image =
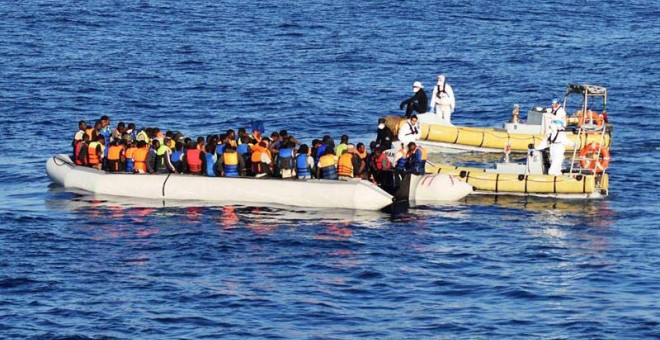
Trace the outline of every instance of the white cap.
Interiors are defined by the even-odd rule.
[[[413,84],[413,87],[416,88],[423,88],[423,86],[421,82],[417,81],[416,80]]]

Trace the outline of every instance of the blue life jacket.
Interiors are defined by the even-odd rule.
[[[183,168],[182,165],[182,160],[184,153],[183,151],[174,151],[171,155],[171,161],[173,165],[178,172],[182,172]]]
[[[296,167],[297,177],[300,178],[307,177],[311,177],[311,175],[308,164],[308,155],[306,154],[299,154],[296,158]]]
[[[126,158],[125,171],[131,173],[134,171],[134,160],[131,158]]]
[[[294,168],[293,159],[293,152],[294,150],[290,148],[284,148],[279,150],[278,159],[278,168],[281,169],[292,169]]]
[[[422,154],[421,150],[417,149],[414,155],[409,161],[409,170],[423,175],[425,172],[425,165],[426,161],[422,159]]]
[[[395,164],[395,169],[402,172],[406,170],[406,166],[408,159],[407,157],[400,157],[397,161],[396,166]]]
[[[225,144],[218,144],[216,148],[216,153],[218,157],[221,157],[223,155],[225,148]]]
[[[213,154],[209,153],[205,153],[206,161],[206,175],[210,177],[216,177],[215,171],[214,169],[215,161],[213,157]]]
[[[322,145],[318,147],[315,158],[314,159],[315,164],[317,164],[321,156],[323,156],[327,147],[327,145],[326,144],[322,144]]]
[[[241,155],[242,155],[244,159],[247,159],[251,152],[250,151],[249,144],[245,143],[237,146],[237,152]]]

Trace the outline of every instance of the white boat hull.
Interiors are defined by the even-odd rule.
[[[146,199],[211,201],[250,205],[279,205],[303,207],[369,210],[380,210],[392,204],[394,197],[369,181],[306,180],[261,179],[239,177],[212,177],[178,174],[138,174],[118,173],[114,174],[73,164],[68,155],[57,155],[50,158],[46,164],[47,173],[52,181],[69,189],[75,189],[101,195],[108,195]],[[458,200],[467,195],[465,187],[455,186],[442,187],[441,183],[450,183],[439,179],[429,183],[419,180],[424,176],[414,176],[415,184],[410,191],[411,201],[428,202]],[[436,176],[449,177],[448,175],[433,175]]]

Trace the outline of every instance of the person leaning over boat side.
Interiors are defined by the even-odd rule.
[[[147,173],[147,160],[148,154],[150,149],[148,144],[143,140],[137,141],[137,149],[133,152],[134,168],[134,173]]]
[[[423,175],[425,174],[425,167],[428,156],[426,150],[421,147],[422,146],[418,146],[413,142],[408,143],[407,162],[405,166],[406,172],[410,172],[414,174]]]
[[[381,150],[387,150],[392,148],[392,142],[394,139],[394,135],[392,131],[385,124],[386,121],[385,118],[379,118],[378,122],[378,126],[376,142],[376,146],[381,148]]]
[[[237,151],[236,147],[235,147],[228,142],[225,146],[223,154],[219,156],[215,166],[216,173],[217,173],[222,177],[232,177],[245,176],[245,163],[243,158]]]
[[[325,154],[319,158],[317,165],[317,177],[323,179],[335,180],[338,179],[336,164],[337,164],[337,161],[333,147],[325,147]]]
[[[402,124],[399,130],[397,138],[402,144],[407,145],[408,143],[416,141],[419,137],[419,127],[417,115],[413,115]]]
[[[421,82],[415,81],[413,84],[413,96],[405,100],[400,103],[400,109],[406,108],[406,113],[405,117],[408,118],[412,116],[414,112],[421,113],[426,113],[428,106],[428,101],[427,96],[424,90]]]
[[[534,149],[534,151],[539,152],[549,147],[550,159],[550,167],[548,170],[548,175],[558,176],[562,176],[562,167],[564,159],[565,147],[570,146],[577,147],[577,144],[569,140],[560,122],[552,122],[550,131],[547,134],[545,139],[541,140],[539,144]]]
[[[431,108],[435,110],[436,115],[440,115],[445,121],[450,122],[452,114],[455,108],[455,98],[453,90],[451,86],[446,83],[444,74],[440,74],[438,77],[437,84],[433,91],[432,95],[431,104]]]
[[[551,113],[553,116],[552,120],[552,124],[556,125],[560,125],[562,130],[566,127],[566,118],[567,114],[565,110],[557,98],[554,98],[551,103],[552,109]]]
[[[312,170],[314,167],[314,160],[311,155],[311,151],[306,144],[302,144],[298,149],[298,153],[295,159],[296,169],[296,174],[298,179],[312,179]]]

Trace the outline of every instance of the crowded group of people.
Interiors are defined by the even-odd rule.
[[[72,142],[74,164],[115,173],[123,172],[134,173],[181,173],[217,177],[270,177],[308,179],[313,178],[351,180],[363,179],[378,183],[382,172],[409,173],[423,174],[427,156],[426,151],[415,144],[414,139],[408,140],[405,145],[398,143],[393,144],[394,136],[391,130],[384,126],[384,121],[379,120],[377,139],[371,142],[368,150],[364,143],[351,144],[348,135],[341,135],[339,145],[328,135],[313,140],[310,145],[304,144],[284,130],[265,136],[262,124],[253,124],[251,132],[242,127],[236,131],[229,129],[225,133],[190,138],[177,131],[164,131],[151,127],[137,129],[134,123],[119,122],[114,128],[110,128],[110,118],[104,115],[91,126],[81,120]],[[391,149],[393,145],[399,146],[392,163],[385,151]]]

